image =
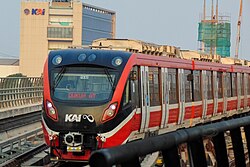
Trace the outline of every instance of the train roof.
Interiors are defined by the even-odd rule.
[[[227,57],[227,58],[222,57],[219,55],[212,55],[201,52],[190,50],[181,50],[179,47],[166,45],[160,45],[152,43],[148,43],[143,41],[138,40],[126,39],[118,39],[102,38],[93,41],[91,46],[89,46],[93,49],[110,50],[116,50],[129,52],[146,54],[151,55],[160,56],[173,57],[183,59],[201,61],[210,62],[214,62],[223,64],[234,65],[246,66],[250,67],[250,61],[246,60],[239,59]]]

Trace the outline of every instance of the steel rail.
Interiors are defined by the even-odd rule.
[[[41,144],[37,146],[32,148],[26,152],[23,153],[1,164],[0,163],[0,167],[6,167],[21,166],[21,165],[24,161],[28,161],[27,160],[32,158],[35,155],[47,149],[49,147],[44,143]]]
[[[3,132],[18,128],[23,126],[31,124],[37,122],[41,121],[41,110],[39,111],[37,111],[21,115],[9,118],[1,119],[0,120],[0,133]]]
[[[25,147],[27,151],[28,150],[31,149],[29,139],[35,140],[38,135],[38,134],[42,134],[42,128],[38,128],[33,130],[17,136],[15,137],[13,137],[7,140],[3,141],[0,142],[0,163],[11,159],[23,152],[22,148]],[[41,139],[40,140],[41,142]],[[27,145],[28,144],[30,145]]]

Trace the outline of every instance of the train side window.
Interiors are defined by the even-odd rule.
[[[178,103],[178,97],[177,99],[178,95],[177,97],[178,92],[177,89],[178,91],[177,86],[177,69],[168,69],[168,75],[169,85],[170,83],[169,88],[169,104],[174,104]]]
[[[130,77],[127,81],[123,94],[123,106],[125,106],[129,103],[131,99],[130,92]]]
[[[245,85],[244,80],[244,73],[243,73],[241,74],[240,75],[241,79],[240,80],[241,84],[240,82],[241,88],[241,96],[244,96],[244,89]]]
[[[226,77],[225,82],[226,80],[225,84],[226,82],[227,93],[227,97],[232,97],[232,74],[230,73],[226,73]]]
[[[201,101],[201,76],[200,78],[201,74],[200,76],[201,72],[199,71],[193,71],[193,96],[194,94],[193,98],[194,97],[193,101]]]
[[[139,89],[138,85],[140,85],[139,82],[139,70],[137,69],[140,69],[136,66],[134,66],[130,74],[130,83],[131,89],[130,87],[131,92],[132,108],[139,108],[140,105],[139,102],[140,104],[139,95],[140,97],[139,93]]]
[[[250,95],[250,74],[248,74],[248,85],[247,83],[248,89],[248,95]]]
[[[223,93],[222,80],[222,76],[223,78],[222,72],[218,72],[217,75],[218,90],[218,98],[222,98],[223,97]]]
[[[207,76],[207,98],[208,100],[213,99],[213,95],[212,80],[212,71],[207,71],[206,75],[207,74],[206,78]]]
[[[192,98],[193,100],[192,95],[193,97],[192,92],[192,86],[193,76],[191,70],[184,70],[185,80],[184,78],[185,82],[185,102],[192,102]]]
[[[237,77],[236,73],[232,73],[232,97],[238,96],[237,95]]]
[[[157,106],[161,104],[160,101],[159,84],[159,69],[156,67],[149,67],[149,85],[150,101],[150,105],[153,106]]]

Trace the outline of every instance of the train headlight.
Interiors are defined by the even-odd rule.
[[[96,55],[95,54],[91,54],[88,58],[88,61],[91,62],[96,60]]]
[[[59,65],[62,61],[62,57],[60,55],[56,55],[52,60],[52,63],[55,65]]]
[[[112,65],[116,67],[121,65],[123,61],[124,60],[120,57],[116,57],[112,59]]]
[[[47,101],[47,106],[46,107],[48,116],[52,118],[53,120],[57,121],[57,114],[56,110],[53,106],[51,102]]]
[[[105,122],[111,119],[116,115],[117,110],[118,106],[117,108],[118,103],[116,102],[111,104],[110,103],[109,107],[105,110],[102,118],[102,122]]]
[[[85,54],[80,54],[78,57],[78,61],[82,62],[86,59],[87,55]]]

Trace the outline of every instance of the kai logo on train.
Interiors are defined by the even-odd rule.
[[[41,9],[33,8],[31,11],[31,15],[45,15],[45,9]],[[24,11],[25,15],[29,15],[30,14],[30,10],[28,9],[24,9]]]
[[[93,121],[94,123],[94,117],[92,115],[82,114],[84,115],[80,114],[66,114],[65,117],[65,122],[81,122],[82,118],[83,120],[87,120],[92,123]]]

